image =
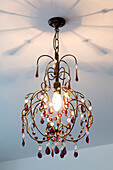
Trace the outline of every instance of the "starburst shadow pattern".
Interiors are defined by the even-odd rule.
[[[14,55],[26,46],[30,44],[37,38],[43,34],[43,32],[39,33],[41,34],[38,34],[30,39],[26,41],[22,44],[12,49],[5,52],[4,55],[7,55],[5,56],[10,55],[10,56]]]

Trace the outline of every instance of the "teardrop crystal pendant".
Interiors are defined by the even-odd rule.
[[[89,137],[87,134],[86,138],[86,142],[89,143],[90,142]]]
[[[23,139],[22,141],[22,145],[24,148],[25,144],[25,139]]]
[[[55,131],[53,127],[50,129],[50,134],[53,135],[54,135]]]
[[[39,66],[37,64],[37,68],[35,77],[38,78],[39,77],[38,73],[38,70]]]
[[[89,119],[92,115],[91,111],[89,111],[88,113],[88,117]]]
[[[51,156],[54,157],[54,152],[52,148]]]
[[[25,104],[24,109],[26,111],[28,111],[28,104]]]
[[[48,112],[50,113],[48,114],[52,114],[53,112],[52,108],[50,107]]]
[[[71,119],[71,122],[74,123],[75,123],[75,120],[74,115]]]
[[[40,150],[38,153],[38,158],[42,158],[42,154]]]
[[[45,123],[44,122],[44,118],[42,117],[40,121],[41,124]]]
[[[71,129],[71,124],[69,122],[67,125],[67,129]]]
[[[64,147],[62,151],[65,156],[67,152],[66,150],[66,147]]]
[[[50,153],[50,149],[47,145],[47,147],[45,151],[45,152],[48,156]]]
[[[77,64],[76,66],[76,74],[75,81],[76,81],[80,80],[78,78],[78,73]]]
[[[84,105],[81,105],[81,110],[84,114],[85,110],[85,109]]]
[[[60,154],[60,157],[63,158],[64,158],[64,156],[63,149]]]
[[[78,157],[78,152],[76,151],[75,150],[74,155],[75,158]]]
[[[55,147],[55,154],[58,154],[59,153],[59,149],[56,145]]]

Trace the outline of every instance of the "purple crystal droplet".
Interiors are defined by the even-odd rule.
[[[50,107],[48,112],[50,113],[48,114],[52,114],[53,112],[52,108]]]
[[[71,124],[69,122],[67,125],[67,129],[71,129]]]
[[[32,134],[35,135],[36,134],[33,130]]]
[[[44,122],[44,118],[42,116],[40,123],[43,124]]]
[[[48,156],[50,153],[50,148],[48,146],[45,151],[45,152]]]
[[[45,140],[45,137],[43,137],[43,140]]]
[[[37,65],[36,75],[35,75],[37,79],[39,75],[38,74],[38,68],[39,66]]]
[[[24,148],[25,144],[25,139],[23,139],[22,141],[22,145]]]
[[[51,126],[50,122],[47,123],[47,128],[50,128]]]
[[[35,139],[38,139],[38,136],[35,136]]]
[[[40,150],[38,153],[38,158],[42,158],[42,154]]]
[[[62,151],[65,156],[67,152],[66,150],[66,147],[64,147]]]
[[[55,147],[55,154],[58,154],[59,153],[59,149],[56,145]]]
[[[80,136],[82,135],[78,135],[78,138],[82,137]]]
[[[76,81],[80,80],[78,78],[78,70],[76,68],[76,76],[75,81]]]
[[[51,156],[54,157],[54,151],[52,150]]]
[[[81,106],[81,110],[84,114],[85,110],[85,108],[82,104]]]
[[[89,119],[92,115],[91,111],[89,111],[88,113],[88,117]]]
[[[89,140],[89,136],[86,136],[86,142],[89,143],[90,141]]]
[[[64,158],[64,156],[63,149],[60,154],[60,157],[63,158]]]
[[[25,104],[24,109],[26,111],[28,111],[28,104]]]
[[[75,120],[74,115],[71,119],[71,122],[74,123],[75,123]]]
[[[50,134],[53,135],[54,135],[55,131],[53,127],[50,129]]]
[[[67,116],[68,112],[67,113],[67,108],[64,113],[65,113],[65,116]]]
[[[75,150],[74,155],[75,158],[78,157],[78,152],[76,151]]]

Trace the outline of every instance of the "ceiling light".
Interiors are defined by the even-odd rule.
[[[55,33],[53,41],[53,45],[55,53],[55,57],[54,58],[48,55],[43,55],[38,58],[37,62],[37,66],[36,77],[38,77],[39,61],[42,58],[46,57],[50,60],[47,65],[45,71],[44,80],[41,84],[41,89],[33,93],[29,93],[29,94],[25,96],[25,104],[24,108],[22,112],[22,145],[25,146],[25,129],[31,138],[38,143],[38,157],[41,158],[42,156],[42,147],[43,143],[46,143],[45,153],[49,156],[50,152],[52,157],[60,152],[60,157],[62,158],[66,155],[67,151],[66,144],[69,142],[74,144],[74,157],[78,156],[77,146],[77,142],[85,136],[86,136],[86,142],[89,143],[89,130],[92,125],[93,121],[93,117],[91,111],[92,107],[91,106],[91,102],[87,99],[85,99],[83,94],[72,89],[70,84],[71,78],[69,64],[65,61],[66,57],[72,57],[75,63],[75,69],[76,75],[75,80],[78,81],[77,60],[75,56],[70,54],[64,56],[59,59],[59,28],[65,25],[66,22],[64,18],[56,17],[52,18],[48,21],[49,25],[55,28]],[[80,132],[77,134],[77,130]],[[78,122],[79,119],[79,124]]]

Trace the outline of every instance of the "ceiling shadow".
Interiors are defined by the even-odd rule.
[[[81,24],[81,27],[85,27],[96,28],[108,28],[113,29],[113,25],[85,25]]]
[[[51,32],[54,30],[52,28],[51,30],[48,24],[48,20],[53,16],[53,17],[58,15],[59,14],[60,16],[65,18],[67,23],[66,26],[66,30],[65,28],[62,28],[62,32],[67,32],[69,25],[68,23],[73,21],[77,22],[73,24],[71,23],[71,30],[73,30],[79,27],[80,26],[84,26],[81,23],[81,19],[84,17],[95,15],[101,13],[106,14],[104,13],[112,12],[113,10],[113,8],[109,9],[102,9],[102,10],[87,14],[79,16],[79,12],[78,14],[77,10],[72,10],[81,2],[80,0],[76,0],[71,6],[69,9],[68,7],[61,4],[60,4],[56,1],[51,0],[50,3],[47,2],[43,0],[40,2],[38,2],[38,6],[36,5],[38,1],[34,0],[34,3],[30,2],[30,0],[24,0],[25,4],[23,5],[27,4],[30,12],[33,16],[25,15],[17,13],[7,11],[3,10],[0,10],[0,14],[1,13],[12,15],[29,18],[30,19],[34,19],[28,21],[32,28],[32,25],[36,27],[35,28],[42,31]],[[69,16],[70,12],[72,16],[76,16],[73,18]],[[3,32],[3,30],[0,31]],[[16,29],[18,29],[17,27]],[[48,10],[49,9],[51,10]]]
[[[88,45],[97,51],[97,50],[105,55],[109,54],[111,51],[111,50],[103,47],[94,43],[89,39],[86,38],[79,34],[74,31],[71,31],[71,32],[81,39],[83,42],[87,43],[87,45]]]
[[[79,62],[79,69],[84,71],[87,72],[97,72],[97,70],[95,68],[97,67],[93,67],[91,64],[84,62]]]
[[[33,3],[28,0],[23,0],[24,4],[21,5],[23,5],[27,4],[29,8],[29,12],[34,16],[25,15],[8,11],[2,10],[0,10],[0,13],[2,13],[10,15],[18,16],[28,18],[34,20],[28,20],[28,21],[32,28],[32,25],[34,25],[36,29],[43,31],[50,32],[54,31],[48,26],[48,20],[52,17],[56,16],[59,14],[60,16],[65,18],[67,23],[66,25],[66,29],[64,28],[62,28],[62,32],[67,32],[69,25],[68,23],[73,21],[77,23],[71,23],[71,30],[73,30],[79,27],[79,26],[83,26],[81,23],[82,18],[102,13],[103,14],[108,13],[113,11],[113,8],[109,9],[103,9],[99,11],[94,12],[86,14],[80,16],[77,10],[72,10],[81,2],[80,0],[76,0],[71,6],[72,7],[68,7],[62,4],[62,3],[60,4],[56,1],[51,0],[50,3],[46,2],[47,1],[41,0],[40,3],[39,1],[37,6],[36,3],[37,5],[37,0],[34,0]],[[74,18],[73,18],[69,16],[70,12],[73,17],[74,15]],[[3,30],[0,31],[3,32]]]
[[[60,15],[60,17],[64,17],[67,23],[66,26],[67,27],[69,26],[68,23],[70,20],[68,13],[70,13],[70,11],[72,15],[77,16],[78,16],[77,12],[70,9],[73,9],[80,1],[81,0],[77,0],[68,10],[68,6],[66,6],[63,4],[62,3],[60,4],[56,1],[51,0],[50,3],[47,2],[43,0],[37,3],[39,4],[37,5],[36,6],[37,2],[38,1],[34,0],[34,4],[27,0],[24,0],[25,3],[29,5],[29,7],[32,7],[30,8],[29,9],[30,12],[34,17],[35,15],[34,20],[30,20],[29,23],[31,25],[35,25],[35,28],[42,31],[47,32],[53,32],[53,29],[48,25],[48,21],[51,17],[55,17]],[[72,30],[76,28],[80,25],[81,22],[80,18],[77,24],[71,24]],[[68,29],[64,29],[66,28],[64,27],[62,28],[62,32],[67,32]],[[37,10],[33,10],[34,7]]]
[[[8,29],[4,29],[0,30],[0,32],[6,32],[15,31],[19,31],[29,29],[36,28],[36,26],[28,26],[30,27],[26,27],[16,28]]]
[[[71,9],[72,11],[77,5],[80,1],[81,0],[76,0],[76,2],[69,8],[67,13],[65,14],[67,15],[71,13]]]
[[[69,10],[75,17],[76,18],[74,19],[79,18],[79,21],[73,22],[73,24],[71,24],[71,28],[69,29],[68,26],[69,24],[67,23],[66,27],[62,29],[63,31],[61,32],[67,32],[67,30],[71,31],[72,33],[79,37],[82,41],[86,43],[92,48],[93,48],[106,55],[110,52],[110,50],[101,46],[98,45],[92,42],[90,39],[86,38],[79,34],[74,31],[72,31],[81,26],[85,26],[86,25],[82,25],[81,20],[82,17],[90,16],[91,15],[95,15],[101,13],[105,13],[112,12],[113,10],[113,8],[109,9],[103,9],[99,11],[92,13],[87,14],[80,16],[79,17],[76,11],[72,11],[80,2],[80,0],[76,0],[76,1],[68,10],[68,8],[61,5],[57,4],[57,1],[50,1],[51,3],[46,2],[42,0],[38,5],[38,8],[37,5],[34,5],[38,2],[35,0],[34,0],[34,4],[27,0],[24,0],[24,2],[32,8],[29,9],[31,12],[34,16],[29,16],[21,14],[10,12],[4,10],[0,10],[0,13],[10,14],[13,15],[25,17],[29,18],[33,18],[33,20],[30,20],[29,23],[32,26],[27,27],[19,28],[6,29],[0,30],[0,32],[13,31],[17,31],[22,30],[29,29],[33,28],[41,30],[43,32],[47,31],[50,32],[52,31],[53,33],[53,29],[49,28],[48,23],[48,16],[51,15],[53,16],[54,12],[53,7],[49,12],[48,9],[50,9],[50,5],[53,6],[53,4],[56,8],[56,12],[57,10],[57,8],[62,11],[64,11],[64,13]],[[19,51],[29,44],[36,38],[34,37],[26,41],[22,44],[12,49],[5,52],[4,54],[7,55],[14,55]],[[106,28],[106,26],[90,26],[89,24],[89,27]],[[67,20],[71,21],[67,14]],[[113,26],[110,26],[111,29]],[[33,10],[34,9],[35,9],[37,10]],[[43,23],[42,21],[43,19]],[[36,37],[38,37],[37,35]],[[32,12],[33,11],[33,14]],[[88,28],[88,25],[87,26]]]
[[[0,13],[4,13],[5,14],[17,16],[29,18],[36,19],[38,17],[24,15],[22,14],[15,13],[3,10],[0,9]]]
[[[23,1],[29,5],[29,6],[35,8],[33,9],[39,10],[39,8],[27,0],[25,0]]]
[[[40,34],[38,34],[30,39],[25,41],[24,43],[16,47],[5,52],[4,53],[3,55],[8,55],[13,56],[14,55],[21,50],[27,45],[32,43],[36,38],[40,37],[43,33],[42,31]]]
[[[108,13],[113,11],[113,8],[109,9],[102,9],[102,10],[91,13],[79,16],[77,16],[71,19],[71,21],[76,21],[76,19],[82,18],[90,16],[99,14],[103,14]]]
[[[13,56],[14,55],[24,47],[28,44],[26,42],[22,44],[21,45],[9,50],[4,53],[4,55],[8,55]]]
[[[8,70],[8,73],[6,74],[7,73],[0,74],[0,86],[6,86],[16,81],[18,77],[18,73],[14,73],[10,74]]]
[[[29,79],[33,79],[35,76],[36,70],[37,69],[33,67],[31,68],[27,71],[27,72],[25,76],[25,78]]]
[[[113,76],[113,66],[112,66],[108,68],[107,73],[112,76]]]
[[[74,7],[78,6],[77,5],[80,1],[81,0],[76,0],[76,2],[68,9],[72,10]]]

